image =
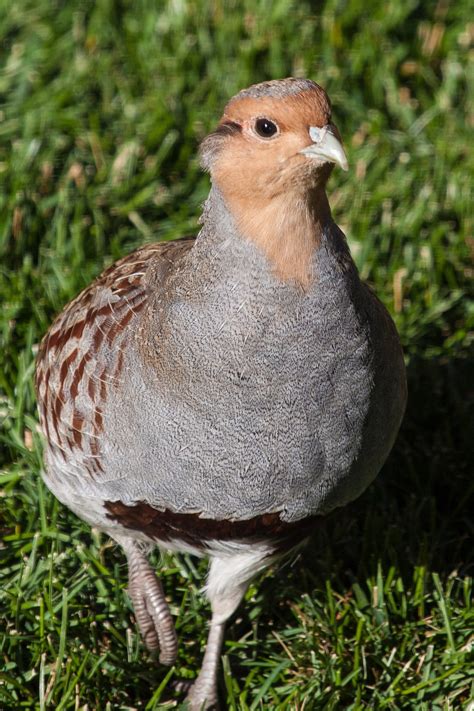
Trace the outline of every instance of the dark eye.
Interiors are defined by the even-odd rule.
[[[255,130],[258,135],[264,138],[270,138],[278,132],[278,128],[276,124],[270,120],[265,118],[258,118],[255,123]]]

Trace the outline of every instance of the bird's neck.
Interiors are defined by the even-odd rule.
[[[212,215],[213,223],[232,219],[239,234],[254,245],[265,257],[274,276],[280,281],[296,283],[306,290],[313,280],[314,255],[319,247],[324,230],[331,220],[331,213],[324,189],[314,189],[309,195],[291,191],[274,196],[270,199],[266,196],[235,193],[223,196],[215,186],[211,189],[203,217],[204,224],[207,217]]]

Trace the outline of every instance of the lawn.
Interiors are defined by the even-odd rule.
[[[335,172],[328,188],[334,216],[347,235],[359,269],[394,315],[405,350],[410,390],[408,410],[398,441],[379,478],[357,502],[331,516],[305,551],[252,585],[227,634],[221,691],[229,709],[323,710],[404,709],[443,711],[472,708],[472,579],[473,363],[472,234],[473,116],[467,112],[472,96],[473,25],[467,0],[429,0],[232,1],[3,0],[0,9],[0,392],[0,709],[100,710],[177,708],[179,699],[166,683],[177,677],[193,678],[200,664],[209,611],[199,592],[207,567],[190,557],[166,557],[160,564],[181,641],[177,666],[169,672],[153,663],[141,645],[126,592],[125,558],[109,539],[82,523],[55,500],[41,482],[41,452],[32,382],[36,347],[56,312],[108,264],[144,242],[197,233],[199,209],[209,187],[197,161],[197,142],[214,126],[227,99],[239,89],[258,81],[292,75],[312,77],[326,88],[350,159],[350,173]]]

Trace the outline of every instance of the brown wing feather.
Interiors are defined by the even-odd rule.
[[[88,287],[69,303],[56,319],[40,344],[36,370],[36,389],[41,425],[52,453],[73,464],[77,461],[93,475],[102,472],[100,456],[100,437],[103,425],[103,405],[107,399],[108,389],[118,384],[123,374],[124,350],[129,346],[136,329],[137,321],[150,296],[147,275],[153,269],[154,283],[158,272],[161,281],[165,280],[177,262],[194,244],[193,238],[171,242],[146,245],[120,260],[107,269]]]

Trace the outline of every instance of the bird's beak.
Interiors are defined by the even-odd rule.
[[[320,128],[312,126],[309,129],[309,134],[313,143],[299,152],[308,157],[330,162],[337,163],[344,171],[348,171],[348,161],[340,140],[337,130],[331,123]]]

